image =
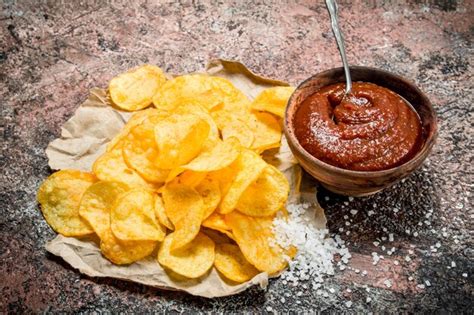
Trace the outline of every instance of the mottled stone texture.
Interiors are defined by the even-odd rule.
[[[473,1],[340,1],[341,26],[345,32],[350,63],[385,69],[412,79],[426,92],[433,102],[439,116],[440,135],[432,155],[422,168],[402,183],[372,197],[350,200],[321,190],[319,197],[328,215],[330,229],[349,241],[353,257],[350,265],[361,273],[347,269],[326,280],[325,288],[334,288],[336,292],[328,297],[318,296],[314,290],[284,285],[281,280],[272,280],[266,292],[254,289],[233,297],[208,300],[110,279],[94,279],[85,277],[45,251],[43,245],[55,235],[43,219],[35,200],[35,192],[41,181],[50,174],[44,150],[48,142],[57,137],[61,126],[86,97],[91,86],[105,87],[109,79],[128,68],[144,63],[157,64],[168,72],[183,73],[202,69],[208,59],[217,57],[242,60],[255,72],[296,84],[314,73],[339,65],[339,57],[329,25],[323,1],[221,1],[214,2],[184,1],[149,1],[139,5],[132,1],[95,1],[94,5],[83,1],[21,1],[3,0],[1,4],[0,29],[1,153],[0,280],[0,312],[81,311],[105,310],[142,312],[147,311],[310,311],[318,309],[328,311],[390,312],[473,311],[473,250],[473,85],[472,81]],[[386,257],[376,266],[372,265],[371,255],[374,251]],[[381,245],[398,248],[392,256],[382,253]],[[383,241],[389,233],[394,233],[394,242]],[[393,284],[389,289],[383,282],[389,278]],[[432,286],[418,287],[428,279]],[[435,253],[432,248],[438,241],[440,246]],[[372,243],[378,240],[382,243],[377,247]],[[349,210],[359,210],[354,216]]]

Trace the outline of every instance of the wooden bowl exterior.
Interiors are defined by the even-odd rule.
[[[422,124],[424,142],[420,150],[412,159],[401,165],[387,170],[377,171],[355,171],[339,168],[318,160],[307,152],[299,143],[294,133],[294,117],[297,110],[302,101],[322,87],[336,83],[345,82],[343,68],[335,68],[315,75],[306,80],[299,85],[289,100],[286,110],[284,124],[284,131],[291,150],[296,158],[304,169],[324,186],[335,193],[352,196],[364,196],[372,194],[392,185],[410,174],[419,167],[431,151],[437,136],[437,124],[435,112],[428,98],[412,83],[401,77],[385,71],[372,68],[355,66],[350,68],[353,81],[370,82],[389,89],[395,92],[407,100],[419,114]]]

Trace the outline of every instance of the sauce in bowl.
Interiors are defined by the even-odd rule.
[[[371,83],[355,82],[350,95],[344,96],[345,84],[341,83],[329,85],[320,89],[303,101],[294,116],[295,136],[304,149],[319,160],[337,167],[357,171],[378,171],[392,168],[402,164],[411,159],[420,149],[423,143],[422,130],[420,119],[418,115],[405,99],[388,89]]]

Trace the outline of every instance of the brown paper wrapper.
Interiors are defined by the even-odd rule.
[[[93,240],[71,238],[59,235],[54,239],[46,244],[46,249],[53,254],[61,257],[74,268],[91,277],[108,277],[126,280],[164,289],[185,291],[193,295],[210,298],[233,295],[255,285],[265,288],[268,283],[268,276],[265,272],[259,274],[249,281],[241,284],[230,283],[222,278],[213,267],[208,274],[198,279],[180,280],[171,277],[157,262],[154,255],[127,266],[114,265],[102,256],[97,244]],[[90,91],[90,97],[79,107],[71,118],[63,125],[60,138],[53,140],[46,149],[50,167],[55,170],[64,169],[75,169],[90,171],[93,163],[105,150],[105,146],[121,129],[130,117],[131,113],[119,110],[111,106],[108,100],[106,90],[95,88]],[[280,149],[265,154],[264,158],[283,172],[290,182],[289,205],[307,201],[313,205],[307,213],[315,228],[325,228],[326,222],[324,211],[317,203],[315,185],[310,179],[302,178],[302,171],[292,154],[284,137]],[[212,60],[206,68],[205,74],[222,77],[229,80],[252,100],[264,89],[275,86],[288,86],[285,82],[266,78],[256,75],[238,61]]]

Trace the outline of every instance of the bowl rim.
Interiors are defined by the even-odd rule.
[[[431,150],[437,137],[438,132],[437,117],[436,113],[429,98],[424,94],[418,86],[411,81],[401,76],[388,71],[376,68],[363,66],[349,66],[350,70],[360,70],[371,71],[390,76],[411,86],[414,90],[423,100],[433,117],[433,132],[428,135],[418,153],[407,161],[402,164],[385,170],[369,171],[358,171],[346,169],[329,164],[318,159],[305,150],[299,142],[294,133],[293,127],[290,131],[290,125],[293,126],[289,119],[288,111],[292,108],[301,105],[293,102],[296,92],[302,88],[317,77],[330,73],[338,71],[343,71],[343,67],[332,68],[315,74],[302,81],[296,88],[288,100],[285,110],[284,125],[284,132],[290,147],[293,147],[308,160],[315,164],[332,172],[344,175],[351,175],[355,177],[364,177],[371,178],[375,176],[382,176],[389,175],[394,173],[403,167],[412,167],[416,168],[426,157]],[[374,82],[366,81],[370,83]]]

